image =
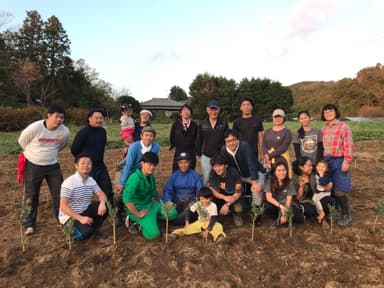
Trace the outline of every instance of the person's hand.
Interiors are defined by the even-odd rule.
[[[148,210],[146,209],[144,209],[140,211],[139,210],[138,215],[135,215],[139,218],[142,218],[146,215],[148,214]]]
[[[257,183],[252,183],[251,188],[251,192],[254,193],[260,193],[262,192],[262,188],[260,184],[256,182]]]
[[[263,158],[264,162],[264,163],[269,164],[270,164],[270,159],[269,154],[265,154]]]
[[[118,194],[122,194],[121,193],[123,189],[123,185],[119,184],[117,184],[115,189]]]
[[[223,200],[228,203],[232,204],[234,201],[233,195],[231,196],[224,196],[224,199]]]
[[[105,202],[100,202],[99,206],[98,207],[98,215],[101,216],[105,214],[107,209],[106,210],[106,206]]]
[[[207,239],[209,235],[209,231],[210,230],[206,229],[202,232],[202,237],[205,239]]]
[[[81,216],[80,220],[78,221],[82,224],[91,225],[93,223],[93,219],[89,217],[85,216]]]
[[[344,173],[349,171],[350,165],[348,162],[344,161],[341,167],[341,171],[344,172]]]
[[[308,177],[301,177],[300,175],[299,180],[299,186],[302,187],[309,182],[309,181]]]
[[[280,224],[284,224],[287,223],[287,219],[285,215],[282,215],[280,218]]]
[[[229,206],[226,204],[225,204],[221,207],[220,211],[220,215],[227,215],[229,212]]]
[[[282,215],[285,215],[285,213],[287,210],[287,209],[284,205],[280,204],[279,207],[281,211]]]

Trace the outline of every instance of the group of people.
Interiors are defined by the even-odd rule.
[[[301,127],[294,135],[284,125],[286,118],[283,109],[275,109],[272,114],[273,127],[264,131],[263,120],[253,114],[254,107],[251,99],[243,98],[240,104],[241,117],[235,120],[231,130],[226,119],[220,115],[220,103],[216,100],[209,101],[206,109],[208,117],[197,123],[192,119],[193,110],[190,104],[183,104],[179,111],[180,117],[172,126],[170,133],[170,148],[173,152],[172,172],[160,195],[157,190],[154,172],[159,160],[160,147],[155,141],[156,131],[150,124],[152,113],[147,110],[140,111],[140,119],[136,124],[132,118],[132,108],[129,104],[122,107],[121,128],[120,135],[125,145],[118,182],[115,189],[120,198],[114,197],[113,188],[104,159],[106,132],[103,126],[103,114],[101,110],[91,110],[87,116],[88,124],[78,131],[71,146],[71,151],[75,159],[76,173],[64,181],[57,160],[57,154],[68,144],[69,130],[63,124],[65,111],[59,106],[50,106],[46,119],[30,124],[20,135],[19,142],[25,157],[24,167],[25,191],[25,202],[30,204],[32,209],[24,224],[26,235],[35,233],[39,192],[42,180],[46,179],[52,196],[54,213],[59,223],[64,224],[70,218],[74,219],[73,232],[75,239],[86,239],[93,234],[104,235],[99,229],[107,215],[107,200],[121,210],[121,219],[131,231],[140,232],[146,239],[154,239],[160,236],[158,218],[167,218],[176,229],[171,233],[176,236],[201,233],[204,238],[211,236],[214,241],[220,241],[226,237],[223,226],[218,219],[232,214],[234,226],[243,226],[243,214],[253,206],[264,206],[266,215],[273,219],[271,229],[287,223],[287,210],[293,211],[293,221],[299,223],[311,217],[326,228],[329,205],[336,205],[340,213],[336,223],[344,227],[352,221],[347,196],[351,188],[350,164],[352,159],[352,133],[348,125],[338,119],[340,114],[336,105],[328,104],[322,108],[321,116],[326,123],[322,130],[310,127],[311,117],[307,111],[299,112],[298,117]],[[296,160],[291,162],[288,149],[293,144]],[[199,162],[202,176],[194,170]],[[166,202],[174,202],[170,209],[165,209]],[[262,224],[260,215],[255,221],[256,225]],[[93,201],[95,194],[98,201]]]

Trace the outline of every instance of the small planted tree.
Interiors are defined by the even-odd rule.
[[[293,232],[293,220],[294,214],[293,209],[291,206],[289,209],[285,211],[285,215],[287,219],[288,224],[289,234],[290,238],[292,238]]]
[[[20,207],[19,211],[19,215],[20,233],[20,238],[22,247],[22,251],[25,252],[26,248],[26,243],[27,239],[26,239],[24,231],[24,227],[23,225],[26,220],[28,216],[31,211],[31,206],[29,203],[23,202]]]
[[[335,205],[328,204],[327,206],[328,206],[330,222],[330,235],[332,238],[333,234],[333,229],[335,221],[336,218],[339,212],[338,211]]]
[[[70,251],[71,249],[72,242],[73,236],[73,228],[74,222],[73,218],[69,218],[65,223],[63,226],[63,232],[65,236],[66,242],[68,243],[68,247]]]
[[[375,214],[375,218],[372,227],[372,233],[375,234],[376,232],[376,226],[379,219],[380,215],[384,214],[384,202],[379,202],[375,208],[373,209]]]
[[[169,202],[161,202],[162,208],[162,215],[164,215],[166,221],[166,225],[165,240],[167,244],[168,242],[168,234],[169,218],[172,211],[173,210],[175,209],[175,205],[173,202],[167,201]]]
[[[106,200],[106,204],[108,209],[108,219],[110,222],[113,228],[113,242],[115,246],[116,244],[116,219],[118,211],[118,209],[115,205],[115,207],[111,206],[113,205],[109,202],[111,201]]]
[[[203,221],[209,221],[209,216],[208,212],[202,205],[200,201],[198,201],[197,204],[197,212],[199,216],[203,219],[205,220]],[[207,245],[208,241],[208,238],[203,238],[204,244],[205,245]]]
[[[16,203],[16,198],[15,191],[16,191],[18,186],[17,182],[13,181],[9,181],[9,188],[12,195],[12,200],[14,202],[12,202],[14,206]]]
[[[258,206],[260,205],[254,205],[256,204],[252,203],[251,210],[252,224],[251,231],[251,238],[252,242],[254,239],[254,235],[255,225],[256,219],[260,216],[264,214],[265,207],[263,206],[265,205]]]

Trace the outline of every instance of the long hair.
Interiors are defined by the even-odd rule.
[[[304,139],[305,135],[304,127],[301,125],[299,129],[297,130],[299,138],[302,139]],[[306,114],[310,119],[310,115],[308,111],[307,110],[303,110],[298,113],[298,119],[300,118],[301,114]]]
[[[302,170],[299,168],[305,165],[308,160],[312,160],[309,157],[305,156],[304,156],[292,162],[292,166],[294,174],[298,175],[296,176],[301,176],[302,174]]]
[[[278,195],[282,194],[283,190],[287,188],[290,181],[288,174],[288,167],[286,163],[282,161],[277,161],[272,167],[271,174],[272,172],[271,185],[271,191],[273,195]],[[277,166],[278,167],[282,165],[285,168],[287,173],[285,179],[283,179],[282,184],[281,186],[275,174]]]

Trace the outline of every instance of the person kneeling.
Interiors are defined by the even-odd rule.
[[[108,215],[106,205],[106,196],[93,178],[89,176],[92,168],[91,156],[81,153],[75,157],[75,163],[76,173],[69,177],[62,183],[60,197],[60,206],[59,217],[60,223],[64,225],[70,218],[74,218],[73,231],[74,240],[80,240],[89,238],[92,234],[104,236],[100,231],[103,222]],[[96,202],[92,202],[93,195],[96,194],[98,201]]]
[[[189,223],[189,212],[186,216],[185,227],[173,231],[172,234],[179,235],[190,235],[194,234],[201,233],[204,239],[207,239],[209,234],[213,237],[213,241],[217,242],[220,241],[226,237],[226,235],[223,231],[223,227],[217,220],[218,215],[217,210],[217,206],[212,200],[213,195],[211,190],[207,187],[203,187],[198,194],[199,201],[195,203],[190,207],[188,211],[193,213],[197,212],[198,216],[198,220],[190,224]]]
[[[126,212],[130,219],[135,222],[140,226],[144,237],[151,240],[160,236],[160,230],[157,221],[157,215],[160,214],[163,220],[165,217],[162,212],[162,205],[157,201],[158,195],[155,182],[154,171],[159,161],[157,154],[153,152],[147,152],[142,155],[141,169],[137,169],[134,173],[130,175],[125,185],[123,193],[123,201],[126,207]],[[173,220],[177,215],[176,209],[172,209],[169,213],[168,220]]]

